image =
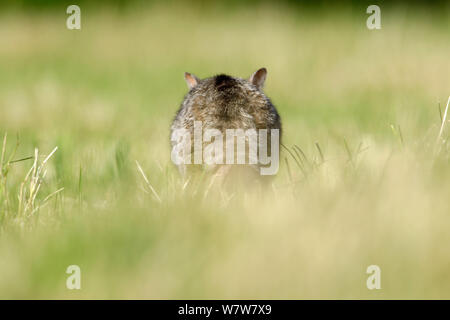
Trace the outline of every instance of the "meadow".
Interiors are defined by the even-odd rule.
[[[319,11],[284,5],[266,5],[235,7],[168,4],[117,10],[107,7],[82,7],[82,30],[67,30],[65,8],[39,11],[3,10],[0,14],[0,276],[0,298],[61,299],[95,298],[180,299],[287,299],[338,298],[375,299],[450,298],[450,115],[445,113],[450,93],[450,7],[439,10],[401,6],[382,8],[382,30],[367,30],[365,9],[323,8]],[[261,66],[268,69],[265,91],[279,110],[283,124],[283,147],[279,172],[268,191],[241,184],[231,191],[208,187],[203,178],[185,183],[170,160],[169,126],[187,90],[183,77],[185,71],[204,77],[222,73],[246,78]],[[66,289],[67,266],[77,265],[81,267],[82,290]],[[381,290],[367,290],[367,266],[378,265],[381,269]]]

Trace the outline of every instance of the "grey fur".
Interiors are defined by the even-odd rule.
[[[204,79],[200,79],[186,72],[185,77],[190,90],[186,95],[173,121],[171,128],[171,137],[175,129],[186,129],[190,131],[193,140],[193,127],[194,121],[202,121],[203,129],[219,129],[225,137],[225,129],[279,129],[281,139],[281,119],[275,107],[267,96],[263,93],[262,89],[266,75],[266,69],[262,68],[255,72],[248,80],[240,78],[228,76],[223,74]],[[184,165],[178,167],[183,175],[186,171]]]

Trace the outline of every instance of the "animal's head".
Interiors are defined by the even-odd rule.
[[[242,83],[245,82],[249,84],[254,86],[257,90],[262,90],[267,74],[266,68],[261,68],[255,72],[247,79],[236,78],[226,75],[222,74],[209,78],[202,80],[197,77],[193,74],[185,72],[185,80],[187,84],[189,89],[193,88],[204,82],[208,82],[208,85],[213,85],[216,90],[220,91],[224,91],[229,89],[233,89],[233,87],[237,87],[242,86]]]
[[[240,106],[244,107],[255,103],[255,101],[265,101],[266,99],[262,91],[267,73],[266,68],[261,68],[255,72],[247,79],[240,78],[222,74],[204,79],[200,79],[194,75],[189,73],[185,73],[185,80],[190,90],[188,96],[196,97],[195,102],[198,107],[223,107],[223,111],[230,112],[236,110],[233,106],[239,107]]]
[[[237,92],[241,91],[245,88],[255,89],[262,92],[262,90],[267,74],[266,68],[261,68],[255,72],[247,79],[238,78],[230,76],[223,74],[217,75],[213,77],[204,79],[200,79],[193,74],[186,72],[185,75],[185,80],[190,90],[197,88],[201,88],[205,90],[214,91],[218,93],[226,93]]]

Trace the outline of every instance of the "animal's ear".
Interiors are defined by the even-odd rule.
[[[264,83],[266,79],[267,72],[266,68],[262,68],[251,74],[253,75],[249,78],[249,82],[255,85],[258,89],[262,89],[264,85]]]
[[[198,84],[199,80],[196,76],[187,72],[186,71],[184,75],[185,79],[185,80],[189,88],[190,89],[194,87]]]

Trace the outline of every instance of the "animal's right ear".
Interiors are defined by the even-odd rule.
[[[194,87],[198,84],[199,80],[196,76],[187,72],[186,71],[184,75],[185,79],[185,80],[189,88],[190,89]]]
[[[258,89],[262,89],[264,85],[264,83],[266,79],[267,74],[267,70],[266,68],[262,68],[251,74],[253,75],[249,78],[249,82],[255,85]]]

